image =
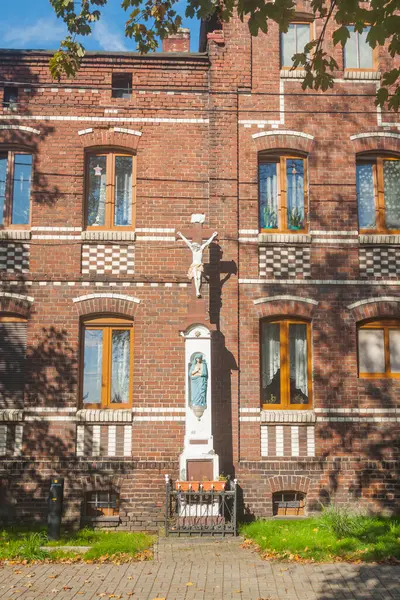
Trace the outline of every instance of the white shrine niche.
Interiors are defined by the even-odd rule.
[[[212,391],[211,374],[212,370],[211,333],[204,325],[191,325],[186,331],[181,333],[185,341],[185,428],[184,449],[180,457],[180,480],[188,480],[187,461],[210,461],[212,466],[212,479],[218,479],[219,473],[219,457],[214,453],[212,427]],[[191,373],[204,380],[193,385]],[[204,379],[206,379],[206,393],[204,393],[205,385]]]

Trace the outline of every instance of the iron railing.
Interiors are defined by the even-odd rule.
[[[165,529],[166,535],[193,535],[191,534],[220,536],[231,535],[237,536],[237,479],[227,482],[226,489],[221,491],[205,490],[200,483],[199,489],[192,490],[174,489],[168,477],[166,477],[166,498]]]

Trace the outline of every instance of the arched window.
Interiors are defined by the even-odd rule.
[[[392,320],[376,321],[363,322],[358,328],[358,363],[359,377],[366,378],[400,378],[400,321]]]
[[[308,208],[307,159],[293,154],[283,153],[276,154],[260,153],[259,158],[259,212],[260,230],[264,232],[288,232],[293,233],[307,231],[306,217]]]
[[[133,229],[135,218],[134,210],[136,177],[135,168],[135,155],[116,151],[100,151],[86,154],[86,228],[94,230]]]
[[[25,365],[27,342],[27,320],[17,316],[2,314],[0,317],[0,407],[5,408],[9,408],[22,406],[25,381]]]
[[[30,214],[32,167],[32,154],[14,150],[4,151],[0,150],[0,227],[25,226],[29,225],[30,221]]]
[[[400,161],[399,157],[368,154],[357,156],[356,172],[359,230],[365,233],[376,233],[380,232],[389,233],[400,231]]]
[[[310,324],[294,319],[266,320],[261,322],[261,400],[264,408],[273,409],[306,409],[312,406],[311,382],[311,337]]]
[[[81,381],[81,398],[84,408],[127,408],[132,405],[133,371],[133,324],[131,320],[111,316],[88,319],[83,323],[82,340],[82,353],[83,365]]]

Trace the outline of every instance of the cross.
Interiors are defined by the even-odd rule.
[[[205,214],[193,214],[191,218],[191,227],[186,228],[181,230],[184,236],[187,237],[196,243],[202,244],[203,240],[208,239],[212,235],[215,230],[210,228],[203,228],[203,224],[205,220]]]

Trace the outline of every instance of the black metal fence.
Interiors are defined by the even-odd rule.
[[[214,535],[218,536],[237,535],[237,480],[228,481],[225,490],[220,491],[210,490],[205,490],[202,484],[197,488],[185,490],[180,487],[174,489],[169,479],[166,479],[166,504],[165,525],[166,535]]]

